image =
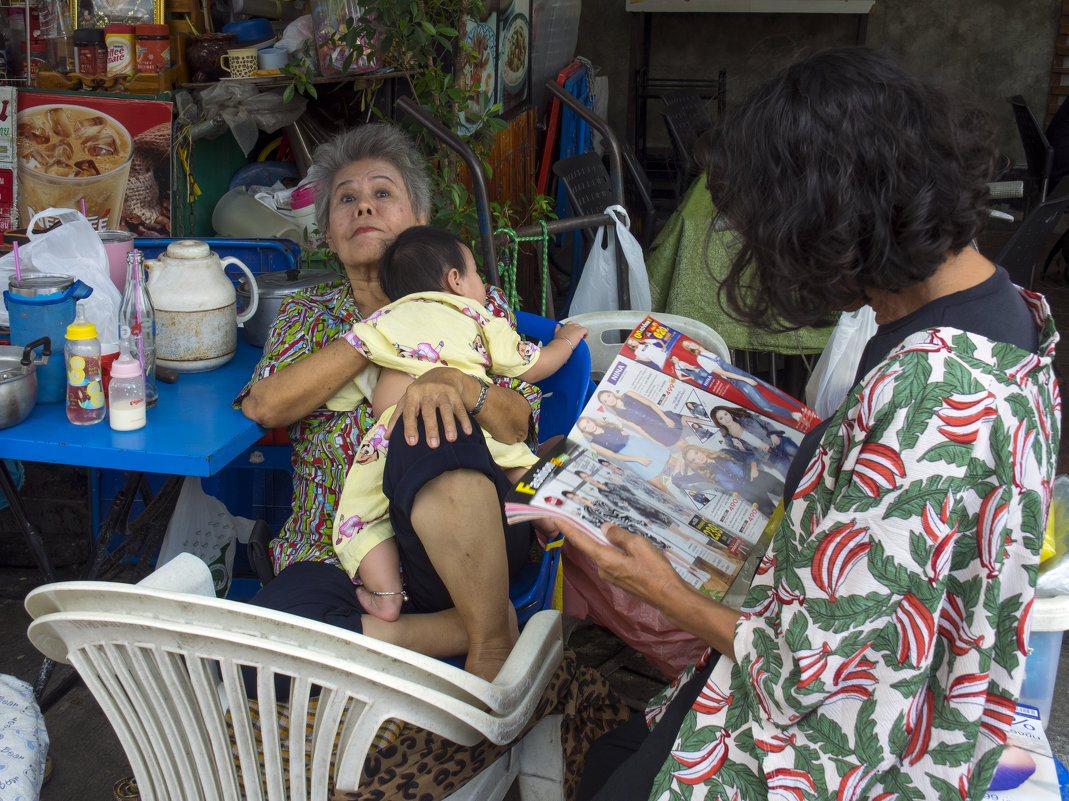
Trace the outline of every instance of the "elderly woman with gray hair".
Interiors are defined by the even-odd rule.
[[[492,681],[518,636],[508,594],[510,576],[524,563],[532,540],[529,525],[507,526],[502,513],[502,499],[509,485],[487,450],[480,426],[504,443],[520,442],[527,435],[539,395],[535,387],[506,379],[489,386],[449,366],[436,368],[414,382],[398,405],[383,481],[406,581],[401,619],[390,624],[363,612],[347,574],[338,566],[329,535],[338,497],[360,440],[375,422],[367,402],[352,412],[330,411],[324,403],[369,363],[344,337],[354,323],[367,318],[389,302],[378,282],[379,261],[385,249],[401,231],[430,219],[430,189],[426,164],[407,136],[392,124],[373,123],[346,132],[317,148],[309,175],[320,183],[316,201],[317,224],[344,269],[344,281],[300,291],[282,305],[252,380],[238,398],[243,414],[269,428],[286,426],[292,443],[294,475],[293,513],[269,548],[276,575],[253,602],[311,617],[436,656],[467,654],[465,669]],[[513,320],[500,289],[488,287],[486,306],[494,313]]]

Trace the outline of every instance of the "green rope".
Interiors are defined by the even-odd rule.
[[[498,265],[503,290],[512,309],[519,309],[519,299],[517,285],[517,276],[520,241],[541,242],[540,257],[542,291],[541,296],[541,316],[546,317],[546,297],[548,293],[548,269],[549,259],[548,255],[549,239],[548,229],[545,220],[540,220],[541,233],[536,235],[521,237],[511,228],[499,228],[494,235],[504,234],[509,239]]]

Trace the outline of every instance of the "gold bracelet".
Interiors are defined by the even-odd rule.
[[[572,351],[574,351],[575,347],[569,338],[562,334],[559,334],[559,338],[563,339],[568,343]],[[555,338],[558,338],[556,335]]]

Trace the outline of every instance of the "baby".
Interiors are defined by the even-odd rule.
[[[362,399],[370,396],[377,423],[362,440],[340,496],[332,534],[335,550],[345,571],[361,580],[355,592],[366,611],[385,620],[397,619],[404,596],[398,558],[382,484],[387,441],[386,434],[396,404],[414,378],[438,366],[451,366],[478,379],[484,387],[471,413],[474,418],[482,408],[490,372],[537,383],[561,368],[588,330],[572,322],[561,325],[552,341],[541,346],[522,340],[506,321],[493,315],[484,306],[486,295],[470,249],[448,232],[420,225],[403,231],[382,256],[379,281],[391,303],[352,328],[345,338],[382,371],[373,385],[375,370],[369,367],[327,403],[328,409],[353,410]],[[490,454],[513,482],[538,460],[525,444],[504,445],[483,431]]]

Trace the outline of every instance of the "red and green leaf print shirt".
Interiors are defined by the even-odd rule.
[[[1060,436],[1060,399],[1052,362],[1058,335],[1043,297],[1021,290],[1040,332],[1039,355],[950,328],[932,329],[909,336],[863,379],[835,414],[803,477],[749,591],[733,638],[738,665],[722,658],[694,704],[656,781],[651,798],[729,800],[979,799],[987,789],[1009,728],[1023,675],[1040,545],[1045,531]],[[672,693],[671,687],[647,712],[653,722]]]
[[[334,412],[323,407],[287,428],[292,447],[293,485],[292,513],[272,545],[271,553],[276,573],[289,564],[300,561],[326,561],[337,563],[330,536],[338,498],[346,475],[362,438],[375,422],[370,405],[366,401],[352,412]],[[253,383],[329,344],[350,330],[351,325],[362,320],[347,282],[321,285],[298,292],[284,301],[266,342],[263,355],[250,381],[234,402],[239,405]],[[541,396],[537,387],[519,380],[493,376],[496,383],[519,390],[531,404],[536,426]],[[497,316],[507,318],[514,328],[515,320],[500,288],[487,286],[486,307]]]

